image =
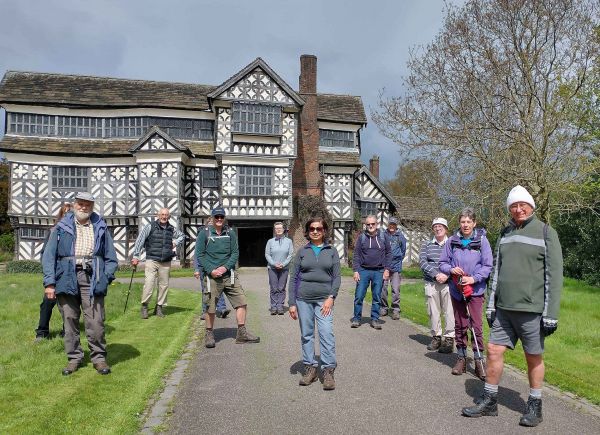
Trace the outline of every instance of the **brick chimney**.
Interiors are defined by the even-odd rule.
[[[305,102],[299,120],[298,150],[293,173],[293,195],[322,195],[318,162],[319,144],[319,130],[317,120],[317,88],[316,84],[317,76],[317,58],[313,55],[301,55],[300,60],[299,93]]]
[[[380,163],[379,156],[375,155],[373,155],[373,156],[369,161],[369,170],[378,180],[379,178],[379,171]]]

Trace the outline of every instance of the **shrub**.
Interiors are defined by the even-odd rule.
[[[7,233],[5,234],[1,234],[0,237],[0,252],[4,252],[11,253],[13,252],[15,243],[14,238],[14,234],[12,233]]]
[[[15,261],[11,261],[7,263],[6,269],[7,273],[41,273],[43,272],[42,268],[42,264],[38,261],[28,260],[17,260]]]

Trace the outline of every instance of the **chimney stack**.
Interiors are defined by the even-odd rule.
[[[299,93],[305,103],[299,117],[297,158],[294,163],[293,174],[293,195],[322,195],[321,182],[318,159],[319,153],[319,131],[317,119],[317,88],[316,84],[317,76],[317,58],[313,55],[301,55],[300,60]]]
[[[379,169],[380,163],[379,156],[375,155],[373,155],[373,156],[369,161],[369,170],[378,180],[379,178]]]

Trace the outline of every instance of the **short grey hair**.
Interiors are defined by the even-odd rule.
[[[365,217],[365,223],[367,219],[371,218],[375,220],[377,223],[378,221],[378,220],[377,216],[370,214]]]
[[[474,221],[476,221],[476,215],[474,209],[471,207],[466,207],[462,209],[459,215],[459,222],[461,218],[466,217]]]

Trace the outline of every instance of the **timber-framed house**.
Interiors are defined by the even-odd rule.
[[[275,221],[291,222],[293,214],[293,195],[322,194],[334,220],[333,240],[342,258],[346,258],[348,240],[357,209],[363,214],[376,214],[384,227],[398,205],[372,173],[360,163],[360,131],[367,124],[361,97],[317,93],[316,56],[302,55],[300,62],[301,70],[298,92],[285,82],[264,60],[258,58],[218,86],[58,74],[8,71],[0,84],[0,104],[6,111],[5,133],[0,145],[10,166],[9,216],[16,235],[15,259],[38,259],[46,233],[63,201],[70,201],[78,190],[90,191],[96,198],[96,211],[105,217],[113,236],[119,260],[125,261],[130,257],[139,229],[152,220],[160,207],[171,210],[172,220],[188,237],[181,255],[190,260],[193,254],[198,228],[206,223],[212,208],[219,203],[227,210],[229,223],[237,229],[240,242],[240,265],[264,265],[264,247]]]

